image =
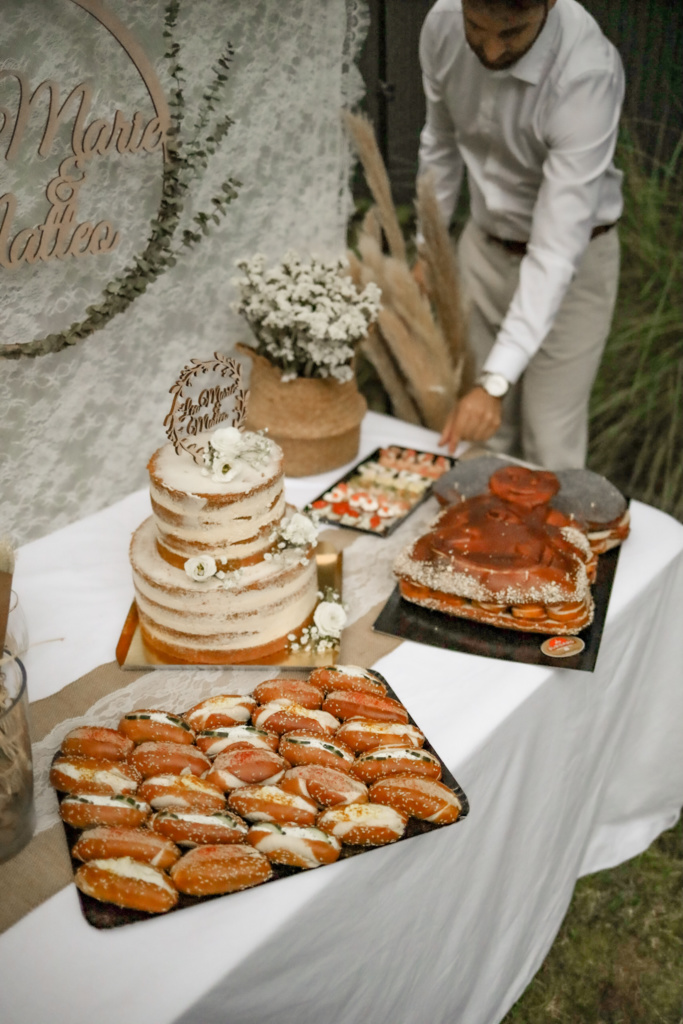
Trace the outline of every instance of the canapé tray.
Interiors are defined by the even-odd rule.
[[[116,659],[121,668],[128,670],[143,670],[147,668],[171,668],[188,669],[188,663],[169,662],[146,646],[141,633],[136,602],[133,601],[124,623],[116,649]],[[322,652],[284,649],[257,661],[240,663],[241,667],[276,666],[289,669],[323,667],[336,664],[339,650],[327,650]],[[342,595],[343,554],[327,541],[319,541],[315,553],[317,566],[319,591],[325,592],[328,588]],[[220,668],[220,663],[205,664],[192,663],[193,668]]]
[[[149,919],[157,915],[100,901],[78,890],[83,915],[92,926],[101,929],[115,928]],[[461,809],[456,821],[441,824],[410,817],[405,832],[402,837],[387,845],[391,846],[462,821],[470,811],[467,797],[444,762],[426,738],[422,750],[428,751],[439,761],[441,768],[441,781],[455,793],[459,800]],[[197,897],[181,894],[175,907],[166,913],[172,913],[210,900],[223,899],[233,893]],[[339,859],[346,859],[384,848],[380,846],[351,845],[343,842]],[[261,882],[259,887],[300,872],[305,869],[272,864],[273,875],[265,882]],[[63,822],[70,852],[82,832]],[[366,670],[373,677],[386,686],[387,696],[398,701],[396,694],[381,674],[373,670]],[[72,856],[72,865],[74,872],[81,866],[81,862]],[[406,709],[410,725],[420,727]],[[413,853],[418,854],[420,847],[416,847]],[[60,802],[66,794],[59,794]],[[116,727],[117,722],[112,722],[110,727]],[[188,696],[188,706],[193,699]],[[175,713],[181,713],[182,709],[176,709]]]
[[[431,494],[435,481],[452,469],[456,460],[444,455],[413,450],[394,445],[376,449],[369,457],[360,461],[306,508],[314,510],[323,522],[386,538]]]

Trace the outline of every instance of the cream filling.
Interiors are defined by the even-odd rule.
[[[96,859],[87,862],[92,866],[123,878],[131,879],[159,887],[171,894],[175,894],[176,890],[170,882],[156,869],[145,863],[136,861],[129,857],[118,858]]]
[[[119,794],[110,796],[97,794],[80,794],[66,797],[65,800],[74,803],[83,803],[98,806],[112,806],[119,807],[127,805],[135,809],[145,812],[149,810],[149,805],[128,795]]]
[[[253,727],[234,726],[224,729],[209,731],[210,735],[215,735],[215,741],[206,751],[207,756],[212,757],[217,755],[231,745],[241,742],[247,742],[255,748],[273,750],[266,737],[265,732],[257,730]]]
[[[275,804],[307,811],[311,810],[311,803],[303,797],[284,792],[275,786],[263,784],[253,788],[266,799]]]
[[[146,711],[142,710],[138,712],[132,712],[124,716],[125,720],[130,721],[139,720],[143,721],[148,720],[158,724],[169,725],[183,730],[190,733],[189,727],[180,719],[175,718],[167,713],[155,711]]]
[[[230,713],[231,717],[245,723],[249,721],[252,708],[256,706],[256,701],[251,698],[240,696],[222,696],[210,700],[204,707],[199,707],[189,712],[187,717],[191,719],[195,728],[201,728],[203,724],[211,715],[226,711]],[[250,701],[250,706],[244,706],[244,700]]]
[[[287,575],[296,576],[303,567],[303,555],[291,549],[284,552],[282,558],[261,561],[240,568],[238,579],[233,583],[227,583],[216,576],[196,582],[181,568],[170,565],[158,555],[154,522],[152,516],[142,523],[133,536],[130,555],[134,574],[147,577],[147,585],[155,589],[171,590],[167,598],[185,604],[189,601],[202,599],[209,595],[227,597],[233,605],[238,598],[247,608],[259,600],[258,590],[264,590],[269,586],[280,586]],[[305,563],[309,568],[315,562],[311,557]]]
[[[62,763],[55,766],[59,771],[68,778],[79,780],[91,779],[93,781],[110,787],[116,795],[123,795],[138,788],[135,782],[121,772],[115,770],[97,769],[87,769],[67,763]]]
[[[180,795],[174,796],[156,796],[151,798],[151,805],[156,810],[161,810],[177,808],[179,804],[185,806],[189,806],[188,802]]]
[[[241,779],[227,770],[228,769],[218,768],[214,770],[220,774],[222,782],[226,789],[234,790],[245,786],[255,784]],[[284,769],[280,769],[267,778],[261,781],[260,785],[275,784],[280,780],[284,774]]]
[[[267,856],[285,850],[295,855],[308,867],[318,866],[320,862],[311,849],[307,830],[293,826],[289,826],[285,829],[270,832],[264,835],[254,844],[255,848]],[[315,830],[319,833],[313,837],[319,841],[327,841],[328,845],[336,846],[332,837],[326,835],[319,830]]]
[[[439,760],[425,750],[393,746],[388,745],[361,755],[362,762],[402,759],[404,758],[431,764],[439,764]]]
[[[326,823],[333,823],[332,834],[343,840],[353,829],[367,827],[386,827],[400,835],[403,831],[405,826],[403,817],[393,808],[385,805],[375,804],[354,804],[342,809],[334,809],[324,814],[322,820]]]
[[[358,721],[349,720],[341,729],[340,738],[347,734],[359,731],[382,737],[386,735],[392,735],[410,738],[419,746],[424,737],[420,730],[411,725],[391,722],[381,722],[368,719]]]
[[[190,812],[178,812],[173,815],[181,822],[203,826],[209,824],[213,826],[225,827],[229,830],[235,830],[243,832],[247,832],[247,827],[240,821],[222,814],[194,814]]]
[[[374,681],[374,677],[367,671],[357,666],[349,665],[338,665],[331,667],[327,670],[331,673],[338,673],[345,676],[369,679]]]
[[[337,756],[342,760],[349,761],[353,760],[353,756],[348,754],[336,746],[333,742],[327,741],[319,737],[312,736],[300,737],[289,736],[287,738],[290,743],[301,746],[308,746],[320,750],[324,750]]]
[[[163,787],[170,787],[179,785],[184,790],[188,790],[204,794],[208,791],[206,783],[192,774],[181,775],[182,782],[178,781],[179,777],[174,775],[166,776],[163,775],[150,777],[145,781],[149,786],[153,785]]]

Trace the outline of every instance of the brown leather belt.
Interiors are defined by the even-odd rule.
[[[486,236],[489,241],[500,246],[513,255],[524,256],[527,251],[527,242],[503,239],[487,233]],[[606,233],[615,227],[618,222],[613,222],[609,224],[595,226],[590,235],[591,240],[601,235]]]

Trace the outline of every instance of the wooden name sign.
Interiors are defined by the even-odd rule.
[[[17,198],[11,191],[0,196],[0,266],[10,271],[17,270],[21,265],[110,253],[118,244],[121,236],[108,219],[79,222],[77,207],[79,193],[86,180],[89,161],[115,153],[137,154],[163,151],[170,123],[170,114],[164,94],[151,62],[129,30],[98,0],[72,0],[106,28],[127,53],[142,78],[156,114],[148,119],[138,110],[129,116],[117,108],[112,118],[91,117],[92,87],[85,81],[75,85],[64,98],[57,81],[46,79],[33,88],[26,75],[18,70],[0,70],[0,81],[7,80],[12,84],[10,106],[0,106],[0,158],[10,163],[20,155],[29,120],[41,117],[43,129],[36,156],[44,158],[50,155],[57,133],[64,125],[71,124],[70,151],[59,160],[56,172],[47,184],[46,191],[49,209],[42,224],[16,230]]]
[[[248,393],[242,386],[241,366],[236,360],[215,352],[212,359],[204,361],[192,359],[190,365],[185,367],[170,392],[173,396],[171,408],[164,421],[167,436],[178,454],[183,450],[187,451],[198,465],[203,464],[205,448],[193,439],[227,421],[229,426],[242,427],[245,418]]]

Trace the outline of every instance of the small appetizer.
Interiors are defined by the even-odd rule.
[[[156,810],[171,809],[175,810],[208,812],[225,809],[225,799],[221,790],[211,783],[190,773],[185,775],[175,775],[169,774],[153,776],[145,780],[139,788],[138,795]]]
[[[351,774],[368,785],[390,775],[411,774],[438,780],[441,776],[441,764],[437,757],[425,750],[401,746],[383,746],[358,756],[351,769]]]
[[[128,757],[128,764],[134,766],[143,778],[159,774],[179,774],[188,772],[199,777],[211,767],[211,760],[194,745],[182,744],[166,741],[140,743]]]
[[[335,836],[345,843],[353,845],[377,846],[396,841],[403,836],[408,820],[408,815],[392,807],[370,803],[333,807],[318,815],[317,826]]]
[[[223,792],[236,789],[247,784],[274,784],[280,781],[289,764],[282,756],[269,749],[236,746],[229,748],[215,758],[212,766],[204,777],[219,788]]]
[[[142,777],[135,767],[121,761],[108,761],[87,757],[63,756],[55,759],[50,770],[50,785],[60,791],[70,793],[86,793],[116,795],[135,794]]]
[[[229,844],[242,842],[247,835],[248,825],[236,815],[226,810],[207,813],[163,810],[153,814],[148,824],[150,829],[166,837],[181,846],[191,846],[207,844]]]
[[[183,717],[190,727],[196,731],[247,724],[250,720],[251,713],[256,706],[256,700],[249,695],[233,694],[221,694],[209,698],[199,703],[185,713]]]
[[[401,703],[391,698],[359,691],[338,690],[329,692],[321,708],[342,721],[352,717],[363,717],[375,720],[408,723],[409,719],[408,713]]]
[[[285,791],[276,786],[265,785],[263,786],[246,786],[233,791],[228,800],[228,807],[247,820],[253,822],[268,821],[284,824],[311,825],[315,823],[318,808],[312,800]]]
[[[143,824],[152,813],[149,804],[135,797],[126,795],[70,794],[61,801],[59,809],[60,815],[65,823],[75,828],[85,829],[97,826],[114,826],[137,827]]]
[[[333,806],[351,803],[362,803],[368,801],[368,790],[364,783],[339,770],[316,764],[308,764],[294,767],[285,772],[279,786],[284,790],[305,797],[314,801],[321,807]]]
[[[327,692],[338,690],[349,690],[370,693],[380,696],[387,696],[387,686],[368,670],[358,666],[348,665],[339,665],[314,669],[309,678],[309,682],[319,685]]]
[[[308,869],[331,863],[338,859],[341,851],[341,843],[339,839],[313,826],[305,827],[264,822],[251,826],[246,841],[266,856],[271,863]]]
[[[145,828],[106,827],[96,827],[87,830],[81,835],[71,851],[72,857],[82,861],[127,857],[137,861],[149,863],[162,870],[166,870],[180,857],[181,852],[172,840],[154,833]]]
[[[133,909],[154,913],[162,913],[170,910],[178,903],[178,892],[165,873],[157,868],[128,857],[90,860],[76,870],[75,882],[80,891],[98,900]]]
[[[83,726],[70,731],[64,738],[61,745],[61,751],[63,755],[89,757],[112,761],[125,760],[128,755],[134,748],[134,744],[132,740],[115,729],[92,726]]]
[[[282,735],[279,748],[280,753],[292,766],[307,764],[319,764],[335,768],[340,771],[349,772],[354,760],[354,755],[350,748],[336,738],[328,739],[299,731]]]
[[[267,881],[272,875],[272,869],[267,858],[253,847],[242,844],[240,845],[216,845],[200,846],[184,855],[171,869],[171,880],[180,892],[195,896],[217,895],[242,890]]]
[[[194,732],[181,716],[160,710],[148,709],[140,709],[128,713],[122,717],[119,723],[119,731],[131,739],[137,744],[148,741],[166,741],[179,743],[190,744],[194,742]]]

